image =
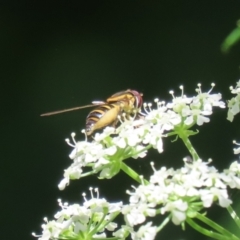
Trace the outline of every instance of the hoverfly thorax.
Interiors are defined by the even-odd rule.
[[[134,90],[132,90],[128,89],[128,90],[116,93],[110,97],[106,100],[109,103],[118,102],[121,104],[123,112],[130,113],[136,112],[136,110],[140,109],[143,103],[142,96],[142,94]]]

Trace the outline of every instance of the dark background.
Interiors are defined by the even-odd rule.
[[[240,14],[240,2],[236,0],[208,0],[196,1],[192,0],[142,1],[58,1],[10,1],[0,7],[1,78],[0,92],[1,114],[1,171],[0,175],[1,209],[1,239],[35,239],[30,235],[32,231],[40,233],[43,216],[48,216],[50,220],[58,209],[56,200],[60,197],[65,201],[82,203],[81,193],[91,186],[100,188],[101,196],[113,201],[120,201],[125,194],[125,190],[130,188],[129,179],[125,174],[119,174],[111,180],[98,180],[96,176],[74,181],[62,192],[58,190],[57,185],[62,178],[63,170],[70,165],[68,155],[72,149],[63,142],[73,131],[77,133],[77,140],[83,140],[84,136],[79,132],[84,126],[89,109],[45,118],[40,117],[40,113],[88,104],[95,100],[102,100],[116,92],[130,88],[143,92],[145,101],[150,101],[157,96],[167,101],[171,98],[167,91],[173,89],[179,93],[178,86],[184,84],[186,94],[193,94],[197,83],[202,82],[204,90],[209,90],[211,81],[216,83],[215,92],[222,91],[225,99],[230,99],[229,86],[234,84],[239,79],[240,45],[236,46],[227,56],[220,52],[220,44],[235,26]],[[218,110],[211,123],[203,126],[199,135],[192,138],[202,159],[213,158],[215,166],[221,169],[228,166],[234,158],[232,151],[232,139],[240,137],[239,118],[231,125],[226,119],[226,112]],[[171,145],[171,139],[165,139],[164,144],[165,151],[161,156],[150,150],[148,160],[130,160],[129,164],[138,172],[146,175],[150,173],[149,160],[154,160],[158,166],[164,165],[178,167],[182,165],[181,159],[188,154],[180,140]],[[185,232],[171,223],[160,234],[161,239],[205,239],[188,227]],[[229,220],[225,211],[217,208],[208,214],[213,218]]]

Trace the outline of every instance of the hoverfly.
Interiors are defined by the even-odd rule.
[[[141,107],[143,102],[142,98],[142,94],[134,90],[128,90],[119,92],[114,94],[108,98],[107,98],[105,102],[101,101],[95,101],[91,103],[93,104],[73,108],[57,111],[46,113],[40,116],[48,116],[81,109],[89,107],[97,107],[91,111],[88,115],[86,119],[85,131],[87,136],[91,136],[96,130],[99,130],[107,126],[115,126],[118,121],[118,116],[125,112],[127,117],[132,116],[138,112]]]

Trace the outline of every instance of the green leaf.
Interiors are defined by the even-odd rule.
[[[230,49],[234,45],[240,40],[240,27],[238,27],[234,29],[226,38],[222,44],[221,47],[222,52],[227,53]]]

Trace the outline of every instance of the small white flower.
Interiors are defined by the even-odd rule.
[[[136,149],[136,154],[134,154],[133,153],[132,158],[136,159],[139,158],[143,158],[147,155],[147,151],[146,151],[144,146],[140,145],[138,145],[137,147],[136,145],[135,151]]]
[[[175,225],[179,225],[180,224],[186,220],[186,213],[181,211],[175,210],[173,210],[171,211],[172,215],[172,221]]]
[[[234,153],[235,154],[239,154],[240,152],[240,147],[236,148],[233,149]],[[234,139],[233,143],[238,146],[240,146],[239,142],[238,144]]]
[[[69,177],[65,177],[65,179],[64,177],[58,185],[58,187],[60,190],[64,190],[66,186],[68,186],[70,181]]]
[[[113,155],[117,152],[117,150],[116,146],[112,146],[106,149],[105,150],[105,154],[108,155],[112,156]]]
[[[154,240],[157,233],[157,227],[153,226],[151,226],[152,224],[152,222],[150,222],[145,225],[143,225],[139,228],[137,232],[132,232],[131,235],[132,239],[135,240]]]
[[[112,134],[114,134],[116,129],[114,127],[106,126],[108,127],[104,128],[103,132],[101,134],[97,133],[95,134],[94,138],[96,142],[100,142],[106,138],[107,137],[111,135]]]
[[[235,148],[233,149],[234,153],[235,154],[239,154],[240,152],[240,146],[239,148]]]
[[[161,213],[164,214],[166,212],[171,212],[172,216],[172,220],[175,225],[179,225],[180,224],[184,221],[185,221],[186,217],[186,212],[188,208],[188,204],[180,199],[175,201],[169,202],[168,202],[165,206],[161,208]]]
[[[230,166],[229,170],[237,174],[240,174],[240,163],[238,161],[234,161]]]
[[[133,232],[133,229],[131,227],[124,225],[122,226],[121,227],[121,228],[113,233],[113,237],[114,236],[120,239],[124,239],[128,236],[130,232]]]
[[[192,101],[192,97],[186,97],[188,96],[184,95],[183,90],[183,86],[180,86],[180,88],[182,91],[182,93],[180,97],[175,97],[174,95],[174,91],[172,91],[168,92],[172,95],[173,99],[172,103],[168,103],[167,106],[169,108],[171,108],[176,112],[180,113],[186,111],[183,109],[188,108],[187,105],[189,105]]]
[[[117,146],[122,149],[124,149],[125,148],[127,144],[125,139],[124,138],[114,137],[113,139],[113,143],[117,145],[115,146]]]
[[[240,101],[239,96],[240,98],[239,94],[237,97],[233,98],[229,101],[228,102],[228,106],[229,110],[228,111],[228,115],[227,119],[230,121],[233,121],[235,115],[240,112]]]
[[[216,85],[213,83],[211,84],[212,88],[206,93],[202,93],[201,86],[201,84],[198,84],[198,88],[195,90],[199,93],[198,94],[194,99],[194,102],[202,102],[205,107],[202,108],[204,109],[211,109],[211,106],[219,107],[221,108],[225,108],[225,103],[222,101],[220,101],[222,96],[221,95],[220,93],[216,94],[210,94],[213,89],[213,87]],[[206,106],[207,104],[207,108]]]
[[[137,225],[144,222],[146,218],[146,217],[144,213],[148,208],[149,207],[145,204],[140,204],[142,205],[127,205],[123,207],[122,212],[125,216],[125,220],[128,225],[132,227],[132,226]]]
[[[230,100],[228,102],[228,114],[227,118],[229,121],[233,121],[234,117],[238,112],[239,114],[240,108],[240,81],[238,81],[236,86],[235,89],[231,86],[230,89],[232,94],[238,94]]]
[[[235,90],[231,85],[230,89],[232,94],[236,94],[240,93],[240,80],[239,80],[236,85]]]
[[[207,189],[202,189],[201,191],[200,189],[200,194],[202,202],[203,202],[203,206],[207,208],[211,206],[213,202],[214,195]]]

